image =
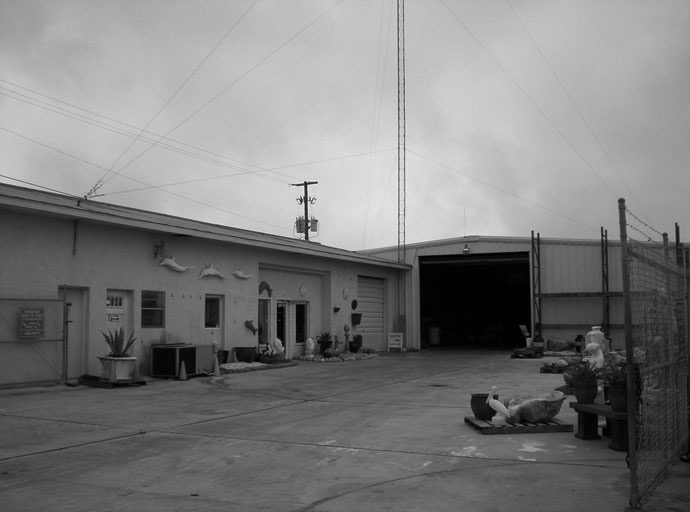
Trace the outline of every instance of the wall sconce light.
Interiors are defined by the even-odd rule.
[[[154,257],[158,257],[165,258],[170,257],[170,251],[169,247],[165,241],[162,240],[154,246]]]
[[[462,253],[465,254],[469,254],[471,251],[468,245],[466,244],[465,244],[462,250]]]

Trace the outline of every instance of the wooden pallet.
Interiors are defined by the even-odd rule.
[[[541,358],[543,355],[543,351],[532,348],[522,348],[520,349],[514,349],[512,355],[511,353],[511,358]]]
[[[566,432],[573,432],[573,425],[564,422],[556,418],[544,423],[531,423],[525,422],[507,423],[504,425],[493,425],[490,421],[479,420],[473,416],[466,416],[464,419],[467,424],[476,429],[482,434],[486,435],[497,434],[543,433]]]

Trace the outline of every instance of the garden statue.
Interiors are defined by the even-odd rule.
[[[536,423],[549,421],[560,412],[561,407],[566,397],[564,393],[556,391],[536,396],[518,396],[512,397],[502,402],[495,398],[497,386],[493,386],[487,398],[487,403],[497,414],[492,420],[493,425],[505,425],[506,421],[513,423],[520,422]]]
[[[283,355],[284,353],[284,348],[282,344],[282,342],[279,338],[275,338],[275,339],[270,345],[270,351],[272,355]]]
[[[585,348],[584,355],[582,359],[586,361],[589,361],[592,366],[596,368],[600,368],[604,366],[605,359],[601,345],[597,343],[589,343]]]
[[[314,340],[310,337],[306,338],[305,355],[309,357],[313,357],[314,354],[315,344]]]

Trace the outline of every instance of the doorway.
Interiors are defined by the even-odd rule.
[[[204,304],[204,324],[202,344],[214,344],[220,349],[224,349],[224,299],[223,295],[206,294]]]
[[[531,325],[530,272],[528,251],[504,253],[464,254],[420,258],[420,304],[422,339],[426,344],[457,348],[471,348],[504,349],[524,346],[524,339],[518,325]]]
[[[298,350],[305,345],[306,340],[309,327],[309,303],[305,301],[300,301],[278,300],[276,304],[276,337],[281,340],[285,349],[285,354],[288,359],[297,354]]]
[[[66,342],[66,380],[72,380],[77,379],[88,372],[90,354],[86,343],[88,326],[88,289],[75,287],[60,287],[59,292],[67,304],[67,313],[65,334]],[[99,354],[93,354],[93,364],[95,370],[97,361],[95,357]]]

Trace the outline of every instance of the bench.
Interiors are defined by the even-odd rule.
[[[602,438],[598,434],[598,416],[604,416],[607,421],[607,427],[605,431],[609,433],[611,438],[609,448],[618,451],[628,451],[628,445],[627,412],[614,412],[609,405],[591,404],[585,404],[576,402],[572,402],[568,405],[578,413],[578,427],[575,437],[585,440],[592,440]]]

